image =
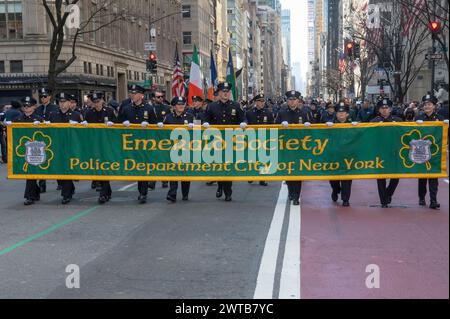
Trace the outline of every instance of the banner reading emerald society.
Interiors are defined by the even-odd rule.
[[[447,125],[440,122],[430,122],[422,125],[411,123],[381,123],[352,125],[345,124],[328,127],[319,124],[308,127],[296,124],[284,130],[277,126],[256,126],[243,130],[237,127],[218,127],[209,129],[168,126],[163,129],[153,127],[144,129],[140,125],[126,128],[118,124],[110,128],[100,124],[84,127],[80,125],[56,124],[34,126],[30,124],[14,124],[8,127],[8,177],[12,179],[56,179],[153,181],[157,180],[214,181],[233,180],[237,181],[280,180],[329,180],[391,178],[437,178],[446,176]]]

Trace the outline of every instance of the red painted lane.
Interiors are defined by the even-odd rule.
[[[301,251],[301,298],[449,298],[449,208],[448,201],[449,185],[440,179],[438,198],[441,204],[441,211],[436,211],[418,206],[417,180],[401,180],[394,197],[392,205],[404,205],[408,208],[373,208],[368,206],[379,204],[376,180],[355,181],[352,188],[351,207],[345,208],[331,201],[331,186],[325,182],[305,182],[302,192]],[[368,289],[365,284],[366,278],[369,274],[364,271],[369,264],[377,264],[380,268],[380,289]]]

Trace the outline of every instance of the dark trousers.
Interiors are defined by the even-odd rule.
[[[61,196],[64,198],[72,198],[73,195],[75,191],[75,187],[73,181],[71,180],[59,180],[58,183],[62,187],[61,192]]]
[[[350,200],[351,192],[352,181],[350,180],[346,180],[344,181],[330,181],[330,184],[334,193],[339,194],[341,194],[341,197],[342,201],[347,202]]]
[[[433,202],[437,202],[438,184],[438,179],[419,179],[418,184],[418,189],[419,199],[425,199],[425,197],[427,193],[427,184],[428,182],[430,197],[430,201]]]
[[[218,182],[218,191],[221,190],[223,191],[226,197],[230,197],[232,194],[232,182],[228,182],[229,181],[225,182]]]
[[[171,181],[170,184],[170,188],[168,193],[168,197],[169,196],[176,199],[177,195],[178,187],[179,182],[174,181],[176,182]],[[189,195],[190,187],[190,182],[181,182],[181,186],[182,194],[183,197],[187,197]]]
[[[109,197],[111,197],[112,193],[112,188],[111,190],[110,182],[108,181],[99,181],[101,182],[96,182],[100,184],[101,188],[100,192],[100,196]]]
[[[399,183],[399,179],[391,179],[388,186],[386,187],[387,183],[387,179],[378,179],[377,181],[379,197],[382,205],[387,205],[388,203],[388,198],[393,196],[394,193]]]
[[[289,195],[289,197],[293,200],[299,200],[300,198],[301,191],[302,185],[302,181],[288,181],[287,184]]]
[[[7,152],[6,141],[6,137],[4,133],[2,132],[0,132],[0,149],[2,161],[5,163],[7,163]],[[4,128],[0,128],[1,131]]]
[[[38,185],[39,183],[39,187],[47,188],[46,187],[46,180],[39,180]]]
[[[147,196],[148,192],[148,182],[138,182],[138,188],[140,195]]]
[[[24,197],[26,199],[35,200],[39,199],[40,193],[40,189],[38,185],[36,180],[26,180],[26,184],[25,188]]]

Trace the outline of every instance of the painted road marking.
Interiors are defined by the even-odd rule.
[[[289,224],[286,241],[283,264],[281,273],[279,297],[281,299],[300,299],[300,247],[301,215],[301,206],[290,206]]]
[[[125,191],[134,186],[137,185],[137,182],[133,183],[132,183],[123,187],[118,190],[120,192],[121,192]]]
[[[46,229],[19,242],[0,251],[0,257],[11,252],[31,242],[59,229],[66,225],[94,212],[98,207],[97,205],[96,207],[92,207],[77,214],[65,220]]]
[[[254,295],[254,299],[272,299],[274,286],[276,267],[280,243],[280,239],[285,213],[288,194],[287,185],[283,184],[279,193],[278,200],[275,209],[273,217],[266,240],[257,279],[257,282]]]

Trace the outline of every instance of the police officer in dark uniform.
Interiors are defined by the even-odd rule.
[[[305,110],[299,108],[300,105],[301,93],[297,91],[290,91],[285,94],[288,102],[288,108],[279,112],[275,121],[277,124],[281,124],[285,129],[291,124],[304,124],[308,126],[314,121],[311,114]],[[301,192],[302,181],[288,181],[287,184],[289,192],[289,199],[293,201],[293,205],[298,206]]]
[[[265,95],[261,93],[254,97],[255,105],[252,109],[246,112],[246,120],[248,125],[269,125],[274,124],[274,117],[272,113],[265,106]],[[263,181],[259,181],[259,185],[264,186],[268,186],[267,182]]]
[[[42,88],[38,91],[40,103],[42,104],[35,110],[36,114],[42,117],[44,121],[49,121],[50,114],[54,112],[58,111],[58,106],[52,103],[51,102],[52,97],[50,93],[47,89],[43,88]],[[39,185],[41,193],[45,193],[46,191],[46,181],[44,180],[40,180]],[[58,187],[58,190],[60,190],[60,187]]]
[[[200,96],[193,96],[192,99],[193,104],[192,107],[187,110],[187,113],[191,113],[194,117],[194,121],[198,121],[202,124],[204,123],[205,117],[204,101],[202,97]]]
[[[334,122],[336,114],[335,113],[335,107],[332,103],[328,103],[326,106],[326,110],[322,113],[320,120],[321,123]]]
[[[77,111],[72,111],[70,108],[69,94],[64,93],[62,92],[57,96],[57,100],[60,108],[56,111],[51,113],[49,117],[49,122],[54,123],[69,123],[74,124],[83,122],[82,115]],[[62,204],[68,204],[72,199],[72,197],[75,192],[75,187],[72,180],[59,180],[58,182],[61,187]]]
[[[388,208],[388,205],[392,202],[392,197],[399,183],[399,179],[391,179],[388,186],[386,187],[387,183],[386,179],[378,179],[377,181],[379,197],[381,202],[382,208]],[[400,118],[391,114],[393,102],[386,98],[379,101],[377,105],[379,115],[370,121],[373,123],[386,122],[401,122],[404,121]]]
[[[419,205],[426,206],[425,197],[427,193],[427,184],[428,184],[430,196],[430,203],[429,207],[432,209],[439,209],[440,205],[437,200],[438,186],[438,179],[432,178],[428,179],[419,179],[418,185]],[[419,115],[415,118],[417,124],[422,124],[426,121],[444,121],[444,118],[440,115],[436,113],[436,109],[437,99],[432,95],[428,94],[422,98],[423,106],[423,114]]]
[[[23,106],[22,109],[22,115],[13,122],[28,123],[33,123],[34,125],[38,125],[43,122],[43,118],[36,114],[37,102],[34,98],[28,96],[21,100]],[[36,180],[26,180],[26,185],[24,195],[25,200],[24,203],[26,206],[34,204],[34,202],[40,200],[40,188],[38,185]]]
[[[124,127],[128,127],[132,124],[141,124],[141,126],[145,128],[150,124],[154,124],[158,123],[154,108],[149,104],[144,101],[144,97],[145,89],[138,85],[132,85],[129,92],[132,100],[132,103],[125,106],[121,113],[119,115],[119,122],[123,123]],[[139,197],[138,198],[140,204],[145,204],[147,200],[148,188],[148,182],[138,182]]]
[[[227,82],[222,82],[217,85],[218,95],[218,101],[210,104],[206,110],[204,127],[207,128],[211,125],[241,125],[241,128],[245,128],[247,124],[245,122],[245,115],[239,104],[231,100],[231,96],[232,84]],[[218,182],[218,188],[216,194],[216,198],[221,198],[225,193],[225,201],[232,201],[232,182]]]
[[[99,92],[94,92],[91,98],[93,103],[93,107],[86,111],[85,117],[85,121],[89,123],[102,123],[110,127],[117,121],[114,111],[111,107],[105,105],[103,93]],[[97,182],[100,189],[100,192],[98,200],[98,204],[103,204],[110,200],[112,195],[112,190],[109,181],[101,181]]]
[[[167,115],[164,121],[164,124],[175,125],[185,125],[193,129],[194,116],[190,113],[186,111],[186,99],[183,97],[176,97],[176,102],[173,109],[173,112]],[[167,200],[174,203],[176,202],[178,187],[178,181],[170,181],[170,188],[167,195]],[[182,200],[187,202],[190,188],[190,182],[183,181],[181,182],[182,196]]]
[[[337,202],[339,193],[341,194],[341,198],[343,202],[343,206],[346,207],[350,206],[349,199],[350,201],[351,192],[352,180],[338,180],[334,181],[329,181],[332,188],[332,193],[331,197],[333,202]],[[345,102],[341,102],[336,105],[336,116],[334,122],[335,124],[351,123],[349,106],[344,103]]]

